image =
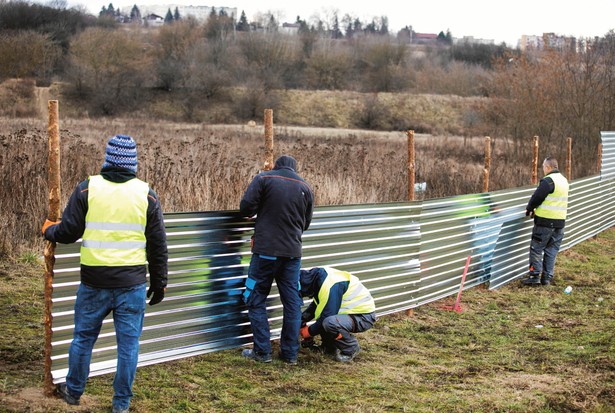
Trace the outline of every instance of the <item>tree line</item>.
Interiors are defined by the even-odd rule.
[[[591,144],[585,146],[588,153],[595,146],[599,130],[615,129],[615,36],[612,31],[599,38],[587,40],[579,51],[563,50],[530,51],[523,53],[505,46],[463,43],[451,45],[446,41],[430,46],[411,45],[405,38],[409,28],[403,29],[395,36],[388,33],[386,17],[368,24],[348,18],[308,23],[297,16],[297,34],[283,33],[273,15],[269,15],[256,24],[247,21],[244,12],[238,20],[215,10],[204,23],[178,14],[171,22],[153,30],[146,30],[91,16],[79,10],[37,5],[21,2],[1,2],[0,7],[0,78],[35,78],[40,85],[56,79],[66,85],[66,92],[86,106],[90,114],[113,115],[147,105],[152,100],[152,92],[169,95],[185,120],[193,120],[196,109],[230,102],[234,120],[259,118],[266,107],[275,108],[279,103],[277,91],[292,89],[315,90],[346,90],[364,93],[368,116],[360,127],[385,129],[393,126],[381,119],[387,108],[379,108],[377,93],[428,93],[483,97],[485,102],[467,113],[468,133],[509,137],[520,141],[537,134],[548,142],[565,135],[591,137]],[[218,122],[230,118],[221,112]],[[131,13],[141,14],[134,6]],[[442,39],[452,37],[448,31]]]

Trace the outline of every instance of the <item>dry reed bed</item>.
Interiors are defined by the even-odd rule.
[[[165,212],[236,209],[247,184],[262,166],[264,158],[263,128],[194,125],[142,120],[84,120],[66,119],[60,123],[61,150],[62,199],[64,205],[75,185],[89,175],[98,173],[103,162],[105,143],[115,133],[131,134],[138,142],[139,177],[148,182],[158,194]],[[407,137],[401,132],[388,134],[360,131],[333,132],[329,130],[318,130],[319,135],[308,134],[289,128],[276,128],[274,154],[290,154],[298,160],[299,171],[314,188],[318,205],[369,203],[403,201],[407,199]],[[3,223],[0,233],[0,252],[5,254],[29,248],[41,240],[37,236],[47,211],[47,133],[45,121],[34,119],[1,119],[5,133],[0,135],[0,217]],[[428,190],[423,196],[429,198],[482,191],[483,140],[439,137],[421,135],[416,138],[417,166],[417,182],[426,181]],[[494,157],[497,161],[491,188],[496,189],[521,185],[529,182],[530,171],[516,170],[497,143]],[[501,168],[515,172],[511,175],[496,172]]]

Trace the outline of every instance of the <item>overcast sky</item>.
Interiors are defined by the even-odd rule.
[[[615,0],[586,0],[580,1],[558,0],[520,0],[508,1],[486,0],[383,0],[377,1],[355,0],[313,0],[309,1],[275,0],[217,0],[213,3],[193,0],[171,0],[168,4],[187,5],[200,5],[214,7],[236,7],[239,15],[243,9],[250,21],[258,13],[272,12],[284,22],[294,22],[298,15],[308,22],[315,14],[325,20],[337,10],[339,18],[347,14],[357,17],[363,22],[370,22],[373,17],[388,16],[390,30],[395,32],[409,24],[419,33],[438,33],[449,29],[454,37],[473,36],[477,38],[492,39],[499,43],[503,41],[514,47],[522,34],[540,35],[544,32],[553,32],[559,35],[581,37],[602,36],[615,27]],[[68,0],[69,6],[84,4],[93,13],[97,14],[103,5],[107,6],[110,1],[92,1]],[[116,8],[135,5],[135,0],[111,1]],[[166,3],[158,0],[137,2],[137,6]]]

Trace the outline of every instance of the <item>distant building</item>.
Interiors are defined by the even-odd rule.
[[[162,16],[155,14],[151,13],[143,17],[144,23],[149,26],[152,27],[160,26],[164,24],[164,19]]]
[[[543,36],[527,35],[522,35],[518,45],[521,51],[540,50],[551,49],[576,51],[577,47],[577,41],[575,37],[564,36],[560,36],[553,33],[543,33]]]
[[[181,18],[191,16],[200,21],[206,21],[213,8],[219,14],[222,10],[228,16],[237,19],[237,8],[223,7],[199,6],[189,6],[173,4],[163,4],[159,5],[137,5],[142,16],[156,15],[157,16],[165,16],[170,9],[172,14],[177,9]],[[132,6],[122,8],[122,14],[130,16]]]
[[[437,34],[427,33],[420,33],[414,32],[412,38],[412,43],[421,44],[437,44],[438,42],[438,36]]]
[[[495,44],[495,40],[493,39],[485,39],[475,38],[472,36],[465,36],[461,38],[453,38],[453,44],[457,45],[458,44],[472,44],[491,45]]]
[[[300,23],[283,23],[282,26],[281,32],[289,34],[296,34],[298,33],[301,26]]]

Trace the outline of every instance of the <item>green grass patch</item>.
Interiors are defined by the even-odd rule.
[[[547,288],[524,288],[517,281],[494,291],[476,288],[464,292],[462,299],[464,311],[460,314],[442,310],[440,302],[418,307],[410,317],[400,313],[380,318],[373,329],[359,336],[363,350],[352,364],[340,364],[323,355],[302,351],[298,366],[288,366],[276,359],[270,364],[264,365],[242,359],[239,348],[138,369],[131,412],[306,412],[336,410],[363,412],[615,412],[615,228],[558,255],[555,285]],[[27,259],[0,263],[0,298],[5,322],[0,341],[2,379],[0,388],[0,411],[72,411],[61,401],[42,397],[42,282],[43,267]],[[90,378],[79,412],[107,412],[111,405],[113,375]],[[574,288],[570,296],[562,293],[567,284]]]

